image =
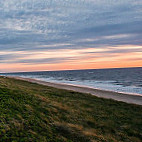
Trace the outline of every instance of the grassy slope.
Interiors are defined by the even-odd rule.
[[[37,141],[44,142],[65,141],[72,142],[70,141],[81,142],[97,141],[108,142],[119,142],[123,141],[128,142],[138,142],[142,141],[142,106],[132,105],[116,101],[99,98],[88,94],[76,93],[72,91],[67,91],[53,88],[18,80],[5,78],[0,77],[0,141],[4,142],[9,141],[18,142]]]

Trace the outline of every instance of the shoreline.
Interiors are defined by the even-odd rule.
[[[30,78],[26,78],[14,76],[7,76],[8,78],[12,78],[16,79],[30,82],[52,87],[60,89],[68,90],[77,92],[82,93],[92,94],[92,95],[103,98],[116,100],[117,101],[121,101],[127,103],[133,104],[142,105],[142,96],[135,95],[123,93],[113,92],[114,91],[109,91],[98,89],[91,88],[87,87],[85,87],[74,85],[65,84],[57,83],[48,82],[35,79]]]

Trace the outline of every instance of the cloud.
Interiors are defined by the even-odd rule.
[[[142,5],[141,0],[127,0],[123,1],[113,0],[47,0],[49,1],[43,0],[7,0],[3,1],[0,1],[0,50],[5,52],[12,51],[12,55],[6,56],[0,54],[1,64],[4,60],[8,62],[7,59],[11,59],[11,62],[15,62],[15,58],[19,59],[21,57],[22,59],[22,53],[17,57],[16,51],[34,52],[37,51],[39,52],[42,51],[46,52],[50,50],[56,50],[56,52],[62,50],[71,49],[75,50],[84,49],[92,48],[99,49],[108,49],[106,48],[117,46],[117,47],[122,46],[126,47],[127,45],[138,46],[142,46]],[[35,56],[35,59],[29,60],[16,60],[20,63],[24,62],[37,63],[37,62],[46,63],[44,62],[51,63],[60,61],[64,61],[67,59],[52,58],[51,56],[51,60],[46,58],[37,60]],[[132,50],[128,49],[122,50],[114,50],[114,49],[107,51],[107,55],[118,52],[141,52],[141,50],[135,50],[135,48]],[[104,56],[102,51],[100,56]]]

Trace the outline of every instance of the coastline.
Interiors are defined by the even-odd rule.
[[[115,101],[111,99],[104,99],[101,97],[97,97],[90,94],[80,93],[57,88],[51,87],[43,82],[31,79],[22,78],[18,78],[2,76],[0,78],[0,87],[1,109],[0,117],[2,122],[2,126],[0,130],[1,134],[1,141],[37,141],[37,139],[40,141],[77,141],[81,142],[106,141],[114,141],[118,142],[123,141],[134,141],[141,142],[142,140],[141,134],[142,122],[142,105],[137,105],[125,103],[119,101]],[[86,91],[86,87],[84,90]]]
[[[14,76],[7,76],[8,78],[12,78],[26,81],[39,84],[52,87],[56,88],[61,89],[69,90],[82,93],[86,93],[91,94],[95,96],[108,99],[112,99],[117,101],[121,101],[127,103],[133,104],[142,105],[142,96],[135,95],[123,93],[121,93],[110,91],[103,90],[97,89],[86,87],[79,86],[66,84],[56,83],[47,82],[35,79],[30,78],[26,78]]]

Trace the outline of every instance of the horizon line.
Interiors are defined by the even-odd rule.
[[[0,74],[4,74],[17,73],[29,73],[32,72],[30,73],[35,72],[50,72],[54,71],[52,72],[66,71],[72,71],[85,70],[103,70],[107,69],[105,70],[110,69],[123,69],[136,68],[142,68],[142,66],[138,66],[136,67],[121,67],[107,68],[95,68],[81,69],[68,69],[54,70],[42,70],[28,71],[22,71],[8,72],[0,72]]]

